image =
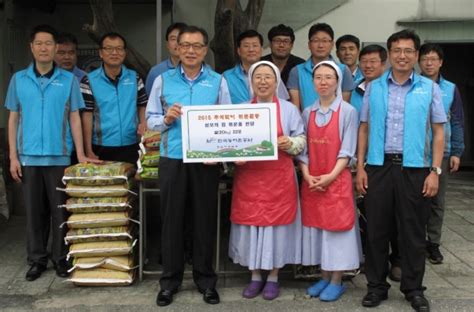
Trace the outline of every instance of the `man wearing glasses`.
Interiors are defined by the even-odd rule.
[[[82,116],[85,149],[87,157],[105,160],[135,163],[137,159],[138,141],[137,134],[142,135],[146,129],[145,108],[148,100],[143,82],[137,73],[123,65],[126,54],[126,42],[124,37],[117,33],[107,33],[101,37],[99,54],[103,62],[102,66],[85,76],[81,82],[81,91],[83,95],[86,107]]]
[[[311,57],[305,62],[294,67],[290,72],[287,86],[290,96],[290,101],[303,111],[307,107],[311,106],[319,97],[314,87],[312,74],[314,66],[320,62],[326,60],[333,60],[330,54],[334,46],[334,32],[330,25],[323,23],[313,24],[308,33],[308,47],[311,53]],[[345,64],[338,64],[342,73],[342,84],[343,98],[347,103],[349,101],[354,84],[351,72]]]
[[[281,78],[286,86],[289,76],[290,70],[297,65],[306,62],[301,58],[291,54],[295,38],[294,32],[292,28],[283,24],[280,24],[271,28],[268,33],[268,39],[270,42],[271,53],[262,57],[262,59],[274,63],[279,69],[281,73]]]
[[[181,106],[231,103],[226,80],[203,63],[208,50],[208,36],[205,30],[195,26],[188,26],[179,31],[178,40],[180,62],[176,68],[166,71],[155,79],[147,106],[147,124],[150,129],[162,132],[159,163],[160,173],[159,185],[160,189],[160,205],[162,221],[162,255],[163,273],[160,279],[160,289],[156,301],[157,305],[166,306],[172,303],[174,294],[179,291],[182,283],[184,270],[184,251],[183,240],[185,219],[192,215],[194,220],[192,232],[193,242],[193,278],[206,303],[217,304],[220,300],[216,288],[217,276],[213,268],[214,241],[216,234],[217,206],[217,196],[219,169],[215,164],[191,163],[183,163],[181,128]]]
[[[441,264],[443,260],[443,256],[439,250],[444,213],[446,187],[449,174],[454,173],[459,169],[461,159],[464,149],[464,116],[462,99],[459,90],[455,84],[447,80],[442,76],[440,71],[443,64],[444,53],[440,45],[432,43],[426,43],[421,46],[420,51],[419,65],[421,70],[422,75],[434,81],[439,85],[442,92],[442,96],[443,104],[446,114],[450,116],[449,120],[445,125],[445,142],[444,155],[442,163],[442,173],[440,177],[439,192],[433,200],[432,208],[430,214],[427,227],[427,250],[428,260],[433,264]]]
[[[391,35],[387,41],[390,63],[392,68],[370,84],[366,90],[361,111],[358,144],[356,185],[359,192],[365,195],[365,203],[367,224],[366,267],[366,277],[368,281],[368,291],[361,302],[364,307],[374,307],[387,298],[390,285],[386,280],[388,273],[389,243],[396,226],[394,220],[398,218],[402,276],[400,289],[415,311],[430,311],[429,303],[424,296],[423,280],[425,268],[425,244],[426,227],[430,211],[431,199],[437,193],[444,145],[443,128],[446,118],[438,85],[431,80],[417,74],[414,70],[420,46],[420,39],[413,31],[403,30]],[[365,158],[368,164],[364,169]]]

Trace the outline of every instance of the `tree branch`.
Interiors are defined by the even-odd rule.
[[[112,4],[112,0],[89,0],[89,1],[93,15],[93,25],[87,24],[83,25],[83,30],[86,31],[91,39],[98,44],[102,35],[109,32],[118,32],[118,28],[115,22]],[[125,61],[125,65],[137,71],[141,77],[145,78],[151,66],[149,62],[132,46],[128,43],[127,48],[127,55]]]

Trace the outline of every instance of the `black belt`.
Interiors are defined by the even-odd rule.
[[[402,163],[403,159],[403,154],[384,154],[384,159],[385,161],[389,161],[393,163],[400,164]]]

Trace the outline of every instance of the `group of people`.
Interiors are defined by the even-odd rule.
[[[166,39],[170,57],[151,69],[145,82],[132,70],[124,66],[127,41],[118,33],[105,34],[100,41],[101,67],[87,74],[77,69],[72,61],[60,61],[73,53],[63,48],[54,30],[47,26],[39,26],[32,32],[31,45],[34,61],[28,68],[13,75],[7,95],[6,106],[9,110],[9,142],[12,177],[24,185],[28,225],[28,259],[32,265],[26,276],[29,281],[38,278],[46,268],[48,258],[46,247],[49,228],[46,224],[51,213],[53,221],[53,259],[58,275],[65,276],[65,248],[56,226],[63,216],[52,206],[65,199],[53,191],[69,161],[73,139],[78,161],[120,160],[134,162],[138,135],[147,129],[161,131],[160,162],[160,210],[162,222],[161,248],[163,271],[156,303],[161,307],[171,304],[182,283],[185,263],[185,229],[191,229],[193,278],[206,303],[215,304],[221,302],[216,288],[217,276],[213,267],[214,242],[216,227],[219,168],[216,163],[183,163],[180,111],[183,106],[213,104],[274,103],[277,109],[278,161],[235,162],[231,210],[230,259],[250,270],[251,277],[242,294],[246,299],[259,296],[271,301],[279,296],[278,272],[287,264],[321,265],[322,279],[307,289],[307,294],[325,301],[337,301],[347,289],[342,281],[343,271],[356,269],[364,262],[368,290],[361,303],[364,307],[375,307],[386,299],[389,287],[386,276],[401,281],[400,289],[416,311],[430,311],[423,284],[426,254],[432,263],[441,263],[443,258],[439,250],[447,173],[458,171],[463,148],[463,111],[459,89],[440,75],[444,51],[436,44],[421,44],[418,35],[408,29],[394,33],[387,39],[387,50],[379,45],[368,45],[361,49],[359,39],[352,35],[342,36],[335,42],[339,64],[330,55],[334,45],[334,30],[326,23],[313,24],[308,33],[308,45],[311,55],[306,61],[290,54],[296,37],[290,27],[281,24],[268,31],[271,54],[262,57],[263,36],[254,30],[247,30],[237,37],[236,50],[240,62],[220,75],[204,62],[208,49],[208,35],[203,28],[176,23],[167,28]],[[364,197],[365,226],[362,247],[354,193]],[[295,163],[303,178],[299,185]],[[413,69],[418,61],[421,75]]]

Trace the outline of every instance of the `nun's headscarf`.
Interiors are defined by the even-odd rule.
[[[338,82],[338,86],[336,90],[336,97],[342,96],[342,82],[343,76],[341,71],[338,65],[333,61],[321,61],[314,66],[312,71],[313,77],[314,79],[314,74],[315,70],[321,66],[321,65],[325,64],[331,67],[335,70],[337,76]]]
[[[271,67],[276,77],[276,83],[275,96],[277,96],[278,91],[281,80],[280,72],[277,66],[276,66],[272,63],[268,61],[261,61],[254,63],[249,69],[248,76],[250,92],[252,99],[255,95],[252,86],[252,79],[253,73],[257,67],[264,65]]]

